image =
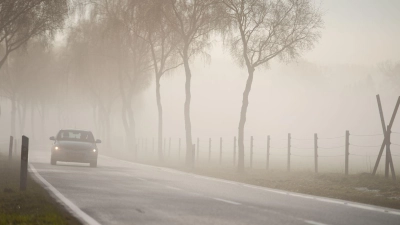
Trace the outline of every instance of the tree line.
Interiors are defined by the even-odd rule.
[[[303,52],[312,48],[319,38],[323,23],[321,11],[311,0],[34,0],[30,1],[18,0],[0,0],[0,53],[1,95],[12,101],[12,133],[15,133],[15,118],[17,114],[23,120],[27,105],[40,108],[42,115],[48,105],[56,105],[61,109],[67,107],[65,102],[60,102],[58,96],[66,96],[70,95],[85,96],[79,100],[90,103],[93,109],[93,117],[106,142],[110,142],[110,117],[113,108],[119,106],[128,148],[135,149],[135,119],[134,100],[137,95],[148,87],[154,78],[158,118],[157,147],[160,160],[163,160],[163,114],[161,90],[161,78],[166,74],[184,68],[185,76],[185,94],[184,111],[186,152],[186,162],[189,167],[193,163],[191,110],[191,79],[194,74],[190,67],[197,56],[206,56],[211,47],[211,41],[217,37],[222,37],[225,46],[230,52],[236,63],[247,69],[247,77],[238,124],[238,171],[244,171],[244,132],[249,99],[254,76],[257,68],[268,65],[271,60],[276,59],[286,61],[299,57]],[[66,45],[55,49],[54,36],[58,32],[62,32]],[[47,82],[49,77],[53,78],[58,82]],[[22,88],[17,85],[27,86]]]

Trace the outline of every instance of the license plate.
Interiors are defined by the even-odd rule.
[[[68,156],[72,158],[83,158],[84,156],[84,154],[82,153],[68,153]]]

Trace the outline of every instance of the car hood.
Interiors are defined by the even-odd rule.
[[[56,145],[60,148],[62,149],[75,150],[90,150],[96,147],[97,146],[93,143],[86,142],[70,141],[57,141]]]

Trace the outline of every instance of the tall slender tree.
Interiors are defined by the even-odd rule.
[[[184,114],[186,137],[186,165],[189,166],[193,164],[192,135],[191,119],[190,115],[191,95],[191,83],[192,73],[190,67],[190,61],[196,54],[203,53],[209,42],[211,33],[214,31],[219,21],[218,6],[218,0],[170,0],[167,10],[172,12],[170,13],[165,13],[166,19],[181,41],[178,46],[179,54],[182,59],[185,71],[185,76],[186,80],[185,85],[185,93]]]
[[[163,147],[162,143],[163,137],[163,111],[161,97],[161,86],[160,81],[162,76],[167,72],[180,66],[182,63],[177,60],[178,46],[180,39],[173,30],[171,26],[166,19],[165,14],[172,13],[168,8],[169,1],[159,0],[150,0],[144,9],[144,16],[142,17],[143,25],[145,31],[143,39],[145,40],[149,47],[151,53],[152,65],[154,71],[156,91],[156,98],[158,114],[157,148],[160,162],[163,160]]]
[[[244,131],[246,120],[247,110],[249,103],[249,96],[253,81],[254,73],[257,67],[261,66],[265,66],[273,59],[277,57],[282,60],[289,60],[298,57],[302,51],[312,48],[314,44],[318,39],[320,35],[320,30],[323,24],[321,13],[313,4],[311,0],[221,0],[225,6],[224,18],[230,23],[230,31],[228,36],[230,49],[233,56],[241,65],[246,65],[248,76],[243,96],[238,129],[238,144],[239,148],[238,169],[239,172],[244,171]]]

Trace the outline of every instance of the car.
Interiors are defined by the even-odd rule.
[[[98,150],[97,145],[102,142],[99,139],[95,140],[93,135],[91,131],[80,130],[72,129],[66,129],[64,130],[60,130],[56,136],[57,137],[51,136],[50,140],[54,141],[51,150],[51,165],[56,165],[57,161],[67,162],[71,162],[90,163],[90,167],[97,167]]]

